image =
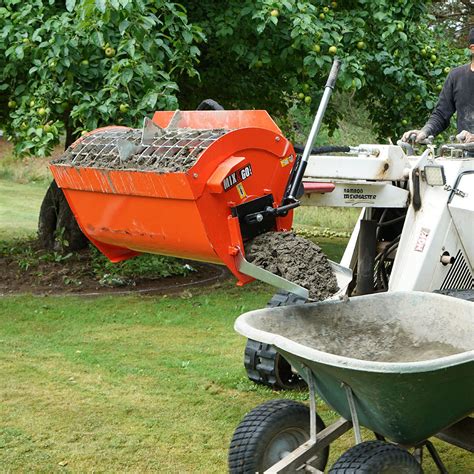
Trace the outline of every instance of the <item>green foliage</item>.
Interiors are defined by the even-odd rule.
[[[140,277],[145,277],[153,279],[157,279],[175,275],[186,275],[195,270],[190,265],[184,264],[178,260],[173,258],[149,254],[136,257],[132,259],[117,263],[112,263],[94,247],[90,246],[91,255],[91,269],[97,278],[103,286],[122,286],[131,282]]]
[[[288,107],[287,99],[308,103],[307,97],[312,98],[311,107],[316,108],[335,53],[342,59],[343,63],[337,86],[339,90],[353,92],[356,99],[366,104],[378,135],[396,137],[409,126],[420,125],[433,107],[449,68],[464,63],[463,52],[455,49],[434,30],[427,27],[432,19],[428,13],[429,2],[406,0],[355,0],[335,2],[320,0],[291,2],[287,0],[266,0],[223,3],[205,0],[186,3],[191,21],[200,24],[208,37],[206,50],[199,68],[202,80],[202,91],[209,91],[228,106],[258,107],[285,113]],[[333,130],[341,113],[332,103],[325,121]],[[182,97],[189,96],[190,88]]]
[[[92,273],[95,279],[100,285],[111,287],[115,286],[134,285],[137,280],[144,279],[153,280],[173,276],[184,276],[195,270],[189,264],[184,264],[175,258],[149,254],[141,255],[132,259],[118,263],[112,263],[92,245],[83,255],[63,252],[58,250],[46,251],[38,248],[35,240],[15,239],[0,240],[0,257],[7,257],[15,263],[22,272],[40,272],[44,263],[69,265],[71,270],[73,265],[78,265],[81,269],[80,274],[72,275],[80,277],[82,273]],[[65,275],[72,284],[74,279],[70,275]]]
[[[159,109],[176,109],[193,109],[204,98],[212,96],[228,108],[264,108],[283,118],[294,104],[305,110],[316,108],[329,70],[335,54],[344,61],[336,88],[354,95],[354,100],[365,104],[379,137],[397,137],[408,128],[422,125],[434,105],[449,68],[462,64],[466,59],[463,51],[454,49],[444,33],[432,27],[433,18],[429,13],[430,2],[422,0],[350,0],[337,2],[324,0],[192,1],[178,3],[162,0],[71,0],[61,3],[50,0],[4,0],[0,9],[0,122],[15,142],[17,153],[46,155],[65,131],[68,143],[74,134],[108,124],[139,125],[144,115]],[[332,132],[344,112],[332,102],[325,121]]]
[[[340,93],[336,91],[331,99],[332,105],[342,117],[338,122],[337,129],[333,130],[323,123],[318,135],[315,145],[358,145],[362,143],[377,143],[377,138],[374,132],[374,126],[369,117],[369,113],[365,107],[359,102],[353,100],[352,94],[348,93]],[[277,117],[276,121],[286,137],[294,143],[300,144],[304,144],[309,134],[314,118],[310,106],[299,103],[298,99],[294,99],[289,102],[289,107],[287,113],[282,117]]]
[[[16,152],[20,154],[31,153],[42,155],[48,154],[63,132],[74,135],[83,130],[90,130],[109,123],[136,125],[144,115],[158,109],[173,109],[177,107],[176,94],[176,77],[183,74],[192,76],[198,74],[194,66],[200,53],[194,43],[203,39],[200,29],[189,24],[183,7],[174,2],[145,0],[69,0],[59,6],[57,1],[35,0],[26,3],[19,0],[5,0],[0,10],[0,90],[7,107],[0,108],[0,123],[5,123],[16,144]]]

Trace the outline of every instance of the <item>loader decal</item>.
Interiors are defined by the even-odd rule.
[[[378,196],[376,194],[368,193],[362,188],[343,188],[343,197],[346,203],[369,202],[374,202]]]
[[[251,176],[252,176],[252,168],[250,164],[249,164],[244,167],[236,171],[231,173],[227,176],[226,176],[222,182],[222,184],[224,191],[227,191],[245,180]]]
[[[418,237],[414,250],[418,252],[423,252],[424,248],[430,232],[430,229],[426,228],[422,228]]]

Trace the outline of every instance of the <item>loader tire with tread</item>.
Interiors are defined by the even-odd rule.
[[[89,241],[82,232],[78,225],[74,215],[71,210],[63,192],[53,179],[50,185],[41,204],[38,227],[38,239],[42,248],[48,250],[75,252],[87,247]]]
[[[275,390],[279,390],[296,389],[305,387],[306,383],[297,373],[293,372],[291,366],[276,350],[272,345],[259,342],[248,338],[244,354],[244,365],[249,379],[258,384],[268,386]],[[279,291],[271,298],[266,307],[276,307],[300,304],[304,304],[306,299],[285,291]]]
[[[248,413],[241,422],[235,431],[230,445],[228,458],[229,472],[233,474],[247,474],[262,473],[286,455],[308,440],[310,435],[310,417],[309,408],[304,404],[290,400],[282,399],[269,401],[260,405]],[[321,451],[319,455],[310,465],[323,471],[327,463],[329,452],[329,446]],[[325,428],[324,422],[317,416],[317,432]]]
[[[328,474],[422,474],[423,470],[415,458],[406,450],[396,445],[387,442],[376,440],[361,443],[353,447],[344,453],[335,463]]]

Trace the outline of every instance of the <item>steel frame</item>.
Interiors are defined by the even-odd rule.
[[[300,471],[309,472],[316,474],[324,474],[323,472],[311,466],[310,462],[317,456],[316,452],[324,449],[351,429],[354,429],[355,444],[360,444],[362,440],[357,413],[353,398],[353,392],[349,385],[343,384],[345,389],[352,420],[347,420],[342,417],[317,434],[317,414],[316,391],[315,376],[309,368],[305,366],[304,370],[309,389],[310,413],[310,439],[265,471],[265,474],[287,474]],[[436,434],[435,437],[453,445],[474,453],[474,417],[467,417],[462,420]],[[421,464],[424,446],[426,447],[441,474],[448,472],[430,440],[426,440],[415,447],[415,456]]]

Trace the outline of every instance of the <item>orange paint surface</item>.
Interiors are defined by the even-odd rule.
[[[292,146],[281,133],[265,111],[200,111],[182,113],[180,126],[206,128],[236,128],[219,138],[204,151],[193,166],[186,172],[160,174],[152,171],[116,170],[93,168],[76,168],[66,165],[51,165],[51,169],[58,186],[62,188],[74,214],[85,235],[112,261],[119,261],[146,252],[217,263],[226,265],[243,285],[253,279],[237,271],[235,260],[236,249],[244,250],[239,221],[231,215],[231,207],[272,193],[276,206],[282,199],[292,166],[281,167],[280,160],[295,154]],[[247,196],[241,198],[236,185],[225,189],[224,179],[249,165],[252,173],[242,181]],[[293,216],[291,211],[286,217],[277,218],[276,230],[291,229]],[[167,126],[174,112],[157,112],[153,119],[161,126]],[[244,127],[246,113],[250,127]]]

